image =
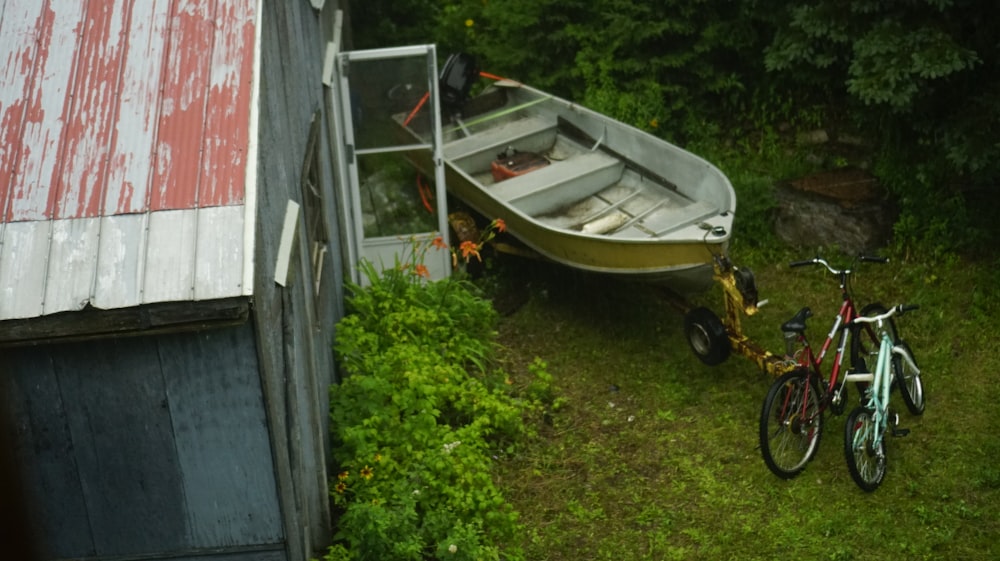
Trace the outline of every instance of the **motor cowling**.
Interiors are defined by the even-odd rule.
[[[442,106],[452,110],[460,110],[469,97],[470,90],[479,77],[480,71],[475,57],[467,53],[453,53],[446,61],[440,73],[439,82],[439,96]]]

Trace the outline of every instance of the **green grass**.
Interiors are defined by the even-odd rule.
[[[828,416],[819,454],[800,476],[787,482],[772,475],[759,456],[757,433],[759,408],[772,378],[738,355],[718,367],[703,366],[690,351],[683,333],[683,316],[647,288],[502,256],[513,286],[527,292],[527,303],[500,321],[500,336],[507,367],[517,384],[530,381],[527,365],[537,356],[548,362],[559,400],[537,440],[498,466],[497,479],[527,528],[519,544],[531,560],[770,559],[795,555],[805,559],[1000,559],[1000,445],[996,383],[1000,365],[992,334],[1000,323],[1000,289],[994,264],[957,261],[943,264],[899,263],[860,266],[855,289],[859,302],[918,303],[923,307],[896,322],[920,362],[928,402],[925,415],[912,418],[894,393],[908,437],[889,440],[888,475],[879,490],[865,494],[852,482],[843,457],[843,417]],[[840,303],[836,280],[818,269],[788,269],[787,261],[810,255],[792,254],[763,257],[733,255],[734,262],[754,269],[762,298],[771,300],[756,316],[744,319],[744,329],[756,342],[774,351],[782,350],[778,326],[804,304],[814,309],[809,332],[815,345],[820,344]],[[719,295],[707,294],[704,302],[721,312]]]

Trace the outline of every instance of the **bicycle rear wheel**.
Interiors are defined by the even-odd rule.
[[[894,379],[899,387],[901,396],[909,411],[914,415],[921,415],[924,411],[925,405],[923,388],[919,372],[913,369],[906,359],[894,353],[891,361]],[[901,341],[896,345],[908,354],[914,365],[917,364],[914,355],[906,343]]]
[[[875,444],[877,428],[871,410],[860,405],[850,413],[845,424],[845,435],[844,448],[846,461],[851,475],[856,484],[866,492],[871,492],[878,488],[884,478],[886,471],[885,438],[878,439],[878,445]]]
[[[799,474],[814,456],[818,448],[822,433],[822,416],[820,410],[820,395],[818,387],[805,370],[797,370],[784,375],[773,383],[763,403],[759,428],[760,447],[765,463],[774,474],[783,479],[790,479]]]

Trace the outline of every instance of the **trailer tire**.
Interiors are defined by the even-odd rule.
[[[699,360],[711,367],[722,363],[728,358],[731,352],[731,345],[726,328],[718,316],[708,308],[699,307],[689,311],[685,316],[685,333],[692,350]]]

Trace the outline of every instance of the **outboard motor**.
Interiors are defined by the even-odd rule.
[[[468,99],[470,90],[478,78],[480,71],[475,57],[467,53],[453,53],[446,61],[440,73],[439,86],[440,102],[445,108],[451,111],[460,111],[463,106]]]

